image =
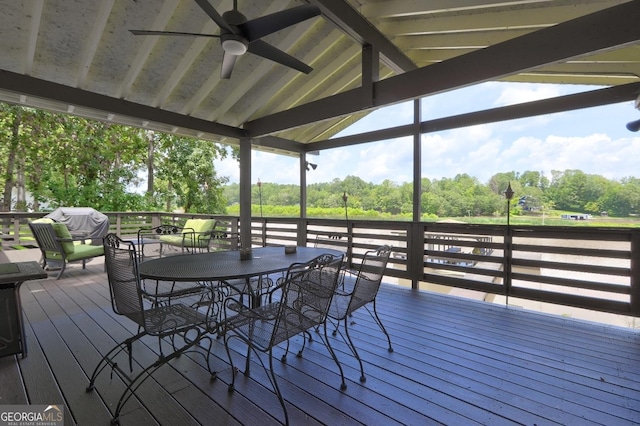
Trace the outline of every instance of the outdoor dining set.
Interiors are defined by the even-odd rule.
[[[307,342],[317,337],[327,348],[341,376],[340,390],[345,390],[347,386],[343,369],[331,343],[333,336],[340,336],[360,365],[360,381],[366,381],[363,364],[349,332],[349,315],[363,307],[369,311],[385,335],[392,352],[391,340],[375,309],[376,296],[391,250],[389,246],[378,247],[358,256],[358,262],[347,262],[344,252],[316,243],[313,247],[293,246],[240,247],[236,238],[212,219],[191,219],[182,226],[164,225],[142,229],[135,238],[122,238],[113,233],[106,234],[99,250],[104,256],[112,307],[115,313],[128,318],[138,326],[138,332],[119,343],[103,356],[90,377],[87,391],[93,391],[98,376],[105,370],[118,375],[126,386],[114,408],[112,423],[118,424],[123,407],[145,380],[166,363],[188,353],[199,359],[214,380],[217,374],[210,359],[213,345],[224,345],[232,375],[228,390],[233,392],[240,348],[246,346],[244,374],[249,377],[252,356],[256,356],[266,372],[284,413],[284,423],[289,423],[286,405],[273,370],[274,351],[284,363],[290,350],[289,339],[296,337],[303,342],[295,356],[301,357]],[[50,223],[31,224],[35,236],[49,238],[49,248],[41,249],[43,266],[56,260],[64,264],[69,256],[67,252],[82,245]],[[156,341],[158,358],[144,366],[144,360],[137,359],[134,348],[137,341]],[[214,244],[217,238],[226,245]]]

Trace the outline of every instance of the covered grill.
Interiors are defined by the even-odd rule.
[[[109,220],[107,216],[100,212],[90,207],[61,207],[44,216],[57,222],[64,223],[72,235],[82,235],[87,237],[87,239],[92,239],[92,244],[101,246],[103,237],[108,233],[109,227]]]

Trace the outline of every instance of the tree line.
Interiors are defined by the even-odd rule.
[[[239,186],[218,175],[212,162],[230,155],[237,159],[238,152],[221,144],[34,109],[0,103],[0,210],[37,211],[63,206],[90,206],[103,211],[170,211],[179,208],[187,212],[216,214],[226,212],[228,206],[238,203]],[[496,173],[486,184],[466,174],[440,179],[422,179],[420,201],[423,214],[434,217],[505,215],[504,191],[509,183],[516,195],[509,205],[513,214],[529,210],[554,209],[622,217],[640,213],[640,179],[633,177],[615,180],[577,170],[551,171],[550,179],[538,171]],[[343,194],[347,196],[348,207],[374,214],[411,216],[413,208],[413,184],[386,180],[379,184],[368,183],[355,175],[329,182],[308,185],[307,210],[344,208]],[[263,182],[261,186],[252,185],[252,204],[287,207],[300,206],[299,186]],[[136,190],[146,179],[146,191]]]
[[[421,184],[421,210],[424,215],[435,217],[492,216],[506,215],[505,190],[509,184],[515,195],[509,203],[511,214],[553,209],[594,214],[605,213],[610,216],[623,217],[640,213],[640,179],[631,177],[620,180],[611,180],[598,175],[588,174],[579,170],[551,171],[551,178],[546,177],[542,172],[535,171],[495,173],[486,184],[467,174],[460,174],[452,178],[430,179],[423,178]],[[385,179],[380,185],[367,182],[356,176],[348,176],[343,179],[335,179],[331,182],[312,184],[307,186],[307,208],[344,208],[343,195],[347,197],[348,208],[411,217],[413,209],[413,183],[397,183]],[[255,206],[261,199],[263,206],[297,206],[301,200],[299,186],[262,182],[260,187],[252,185],[252,202]],[[239,186],[235,183],[224,185],[224,196],[232,205],[239,202]]]

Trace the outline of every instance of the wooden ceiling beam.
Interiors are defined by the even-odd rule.
[[[376,48],[379,52],[381,60],[385,65],[399,74],[411,70],[417,69],[417,66],[396,46],[381,32],[352,7],[347,1],[341,0],[310,0],[321,9],[323,17],[332,22],[346,34],[350,36],[362,45],[370,44]]]
[[[258,137],[315,122],[350,114],[367,109],[372,109],[408,100],[444,92],[490,80],[494,80],[550,64],[557,63],[589,54],[640,42],[640,26],[637,21],[640,14],[640,1],[632,1],[547,28],[479,50],[374,83],[374,105],[369,105],[363,100],[359,89],[355,89],[284,111],[250,121],[243,125],[251,137]]]
[[[164,123],[168,125],[236,138],[246,137],[247,133],[242,129],[212,122],[136,103],[122,99],[119,99],[64,85],[47,81],[8,71],[0,70],[0,89],[35,97],[48,99],[74,106],[81,106],[107,112],[129,116],[144,120]]]

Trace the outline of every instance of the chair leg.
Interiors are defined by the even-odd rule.
[[[348,324],[348,320],[346,317],[344,320],[344,325],[346,337],[347,337],[346,342],[358,362],[360,367],[361,373],[360,381],[365,383],[366,377],[364,373],[363,363],[351,338],[349,332]]]
[[[56,277],[56,280],[58,280],[60,279],[62,275],[65,270],[66,264],[66,262],[61,262],[61,268],[59,272]]]
[[[341,381],[340,390],[346,390],[347,386],[344,375],[343,369],[330,343],[330,341],[327,335],[327,320],[324,323],[324,343],[327,347],[331,355],[339,370],[341,377]]]
[[[237,369],[234,365],[228,343],[229,335],[224,333],[223,338],[224,336],[224,342],[225,348],[231,369],[232,375],[231,383],[228,386],[228,392],[234,392],[235,378],[237,370]]]
[[[307,330],[306,329],[303,333],[303,338],[304,338],[302,347],[295,356],[301,359],[303,351],[305,349],[307,340],[307,338],[309,343],[313,342],[313,337],[311,333]],[[320,326],[316,326],[316,332],[318,332],[318,327]]]
[[[130,346],[133,341],[136,340],[145,335],[145,333],[139,333],[139,334],[120,343],[113,348],[105,355],[104,355],[95,368],[93,372],[88,385],[85,390],[88,392],[93,391],[95,385],[95,381],[98,375],[108,366],[110,366],[114,369],[120,370],[119,366],[111,360],[116,356]]]
[[[365,307],[369,313],[374,319],[385,335],[387,339],[388,343],[388,350],[391,354],[394,351],[392,345],[391,341],[390,336],[387,331],[378,315],[376,307],[376,301],[374,298],[373,305],[373,314],[365,305]]]
[[[208,371],[210,375],[211,380],[216,380],[217,376],[217,372],[216,371],[211,369],[211,351],[213,344],[213,339],[209,336],[205,336],[202,338],[205,338],[209,340],[209,346],[207,349],[206,362]]]
[[[142,370],[140,373],[133,378],[123,392],[117,405],[113,415],[112,424],[119,424],[119,420],[120,411],[129,399],[134,395],[136,391],[146,380],[152,376],[155,371],[173,359],[178,357],[198,343],[203,335],[202,331],[198,330],[197,329],[198,335],[195,340],[188,340],[185,338],[185,345],[167,356],[161,356],[151,365]],[[185,331],[185,336],[186,336],[187,331]]]
[[[185,345],[167,356],[160,355],[154,363],[148,366],[132,378],[123,370],[119,366],[113,359],[121,352],[127,350],[129,354],[129,368],[132,372],[132,343],[148,334],[143,331],[119,344],[109,351],[101,360],[96,367],[90,379],[89,384],[85,390],[89,392],[93,390],[97,376],[109,365],[127,384],[127,385],[120,397],[113,414],[111,424],[119,424],[119,416],[122,409],[126,403],[135,393],[138,388],[159,368],[188,350],[200,341],[203,335],[202,331],[198,330],[198,336],[192,340],[185,339]]]
[[[285,418],[285,425],[289,425],[288,413],[286,407],[284,399],[280,391],[277,381],[276,375],[273,368],[273,356],[272,352],[273,348],[271,348],[269,352],[269,372],[271,377],[271,381],[275,392],[278,398],[283,410]]]

